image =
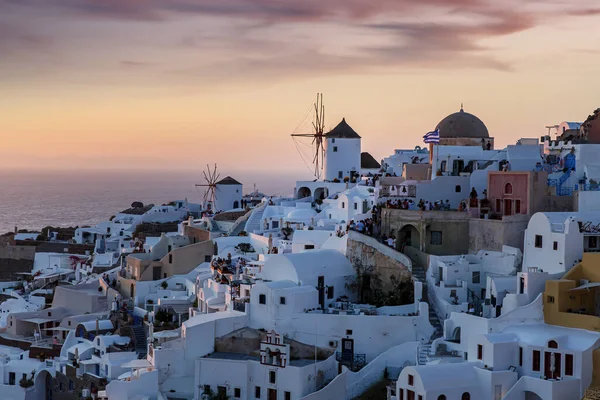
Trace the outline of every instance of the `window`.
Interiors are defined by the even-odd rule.
[[[554,340],[550,340],[548,343],[548,348],[557,349],[558,349],[558,343]]]
[[[274,371],[269,371],[269,381],[271,384],[275,384],[276,382],[276,372]]]
[[[409,374],[408,377],[408,385],[413,386],[414,386],[414,376]]]
[[[501,207],[502,202],[501,204],[501,199],[496,199],[495,204],[496,204],[495,209],[496,212],[501,212],[502,206]]]
[[[73,322],[69,320],[68,322],[68,326],[71,326],[71,322]]]
[[[556,251],[558,250],[558,243],[559,242],[555,241],[553,243],[553,250]]]
[[[472,271],[472,283],[475,284],[480,284],[480,271]]]
[[[457,297],[457,294],[455,289],[451,289],[450,293],[450,297],[453,298]]]
[[[455,191],[456,193],[460,193],[461,191],[461,187],[460,185],[456,185],[455,187]]]
[[[521,347],[519,347],[519,366],[523,366],[523,348]]]
[[[241,388],[234,388],[234,398],[241,398]]]
[[[438,400],[445,400],[448,398],[443,394],[442,394],[438,396],[437,399]]]
[[[353,334],[353,330],[349,329],[346,330],[346,335],[351,335]]]
[[[483,345],[479,344],[477,346],[477,359],[479,360],[483,360]]]
[[[445,160],[441,162],[440,166],[440,170],[441,172],[445,172],[446,171],[446,167],[447,163]]]
[[[430,241],[432,245],[441,245],[442,243],[442,232],[440,231],[431,231],[431,241]]]
[[[554,301],[554,296],[547,296],[547,301],[545,301],[549,304],[553,304],[555,300]]]
[[[462,394],[461,399],[462,400],[469,400],[471,399],[470,394],[471,393],[466,392]]]
[[[203,394],[210,394],[211,389],[210,385],[204,385],[203,388]]]
[[[212,260],[212,256],[210,255],[205,255],[205,262],[210,262]]]
[[[227,395],[227,388],[224,386],[217,386],[217,393],[220,398],[225,398]]]
[[[279,221],[272,221],[272,228],[275,229],[279,228]]]
[[[338,171],[338,178],[341,179],[343,178],[343,171]]]
[[[304,249],[307,250],[314,249],[315,247],[315,245],[311,245],[308,244],[304,245]]]
[[[260,294],[259,297],[259,304],[266,304],[266,295],[264,294]]]
[[[535,350],[533,351],[532,366],[532,370],[535,371],[540,371],[540,352],[539,350]]]
[[[169,254],[169,263],[172,264],[173,262],[173,258],[172,254]]]
[[[250,290],[246,289],[245,288],[245,292],[244,290],[245,297],[250,297]]]
[[[512,194],[513,192],[512,184],[507,182],[504,188],[504,193],[508,195]]]
[[[48,312],[48,317],[51,317],[52,315],[52,313],[50,312]]]
[[[333,147],[333,152],[337,152],[338,151],[338,147],[336,146]]]
[[[589,245],[588,247],[593,249],[597,248],[597,236],[589,236],[589,240],[588,241]]]
[[[573,355],[571,354],[565,354],[565,375],[569,376],[573,376]]]
[[[333,299],[334,297],[334,288],[333,286],[329,286],[328,288],[327,286],[327,299]]]
[[[520,200],[514,200],[515,206],[515,214],[520,214],[521,212],[520,204]]]
[[[354,203],[354,210],[357,210],[358,208],[358,203]]]
[[[255,389],[255,397],[256,399],[260,399],[261,395],[261,388],[258,386],[256,386]]]
[[[333,138],[332,141],[332,143],[335,143],[335,138]]]
[[[16,377],[14,372],[9,372],[9,385],[15,385]]]
[[[345,202],[342,202],[341,204],[341,208],[344,209],[345,207]]]
[[[280,297],[280,303],[281,305],[285,305],[286,303],[286,298],[284,297]]]
[[[538,248],[542,248],[543,246],[543,239],[542,235],[535,235],[535,247]]]
[[[285,391],[284,394],[284,399],[287,400],[291,400],[291,392]]]

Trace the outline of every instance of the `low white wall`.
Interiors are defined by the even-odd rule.
[[[346,369],[343,373],[335,377],[327,386],[322,389],[307,396],[301,398],[300,400],[346,400],[346,390],[348,375],[348,370]]]
[[[359,397],[363,392],[382,379],[386,368],[390,377],[394,378],[398,376],[403,368],[408,365],[415,365],[419,344],[418,342],[411,342],[399,345],[392,348],[381,354],[359,371],[353,372],[345,368],[343,372],[339,375],[327,386],[321,390],[304,397],[300,400],[348,400]]]
[[[111,400],[128,400],[136,396],[148,396],[149,399],[154,399],[157,397],[158,387],[158,371],[154,370],[152,371],[141,374],[139,378],[126,381],[115,380],[110,382],[106,387],[106,395]]]

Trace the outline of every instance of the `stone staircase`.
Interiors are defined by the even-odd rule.
[[[266,208],[266,205],[261,205],[253,210],[251,215],[245,225],[241,224],[246,229],[242,229],[248,233],[252,233],[257,230],[261,230],[261,223],[262,217]]]
[[[249,219],[249,218],[248,214],[252,215],[254,211],[250,211],[243,217],[241,218],[244,219],[240,221],[234,229],[229,232],[229,236],[239,236],[239,234],[243,231],[245,231],[247,223]]]
[[[429,303],[429,321],[435,330],[429,342],[425,344],[421,344],[419,347],[418,360],[418,365],[423,365],[428,362],[433,340],[434,340],[443,336],[443,326],[437,315],[433,306],[428,299],[428,293],[426,283],[426,275],[424,267],[413,263],[412,270],[413,277],[417,280],[423,283],[423,300]]]
[[[146,357],[147,353],[147,346],[146,333],[143,325],[135,325],[131,327],[135,343],[135,350],[138,355],[138,359],[142,359]]]

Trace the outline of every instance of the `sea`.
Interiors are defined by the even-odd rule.
[[[205,183],[201,171],[73,171],[12,171],[0,171],[0,234],[11,232],[15,229],[39,230],[47,226],[73,227],[78,226],[90,226],[109,219],[113,215],[130,207],[131,203],[135,201],[157,205],[176,200],[186,199],[191,202],[199,203],[203,200],[204,189],[194,185]],[[270,175],[259,172],[245,171],[231,176],[244,184],[244,193],[252,192],[256,183],[256,189],[263,193],[273,195],[292,195],[295,178],[293,174],[284,174]]]

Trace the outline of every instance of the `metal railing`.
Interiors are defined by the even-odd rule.
[[[336,361],[340,362],[341,364],[346,366],[354,372],[358,371],[366,365],[366,354],[355,354],[352,356],[345,356],[342,352],[338,351],[336,353]]]

